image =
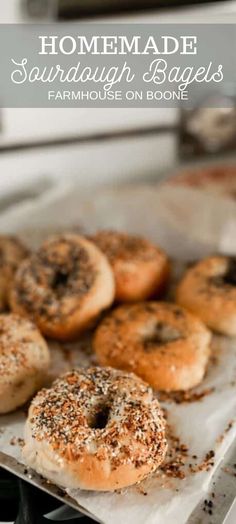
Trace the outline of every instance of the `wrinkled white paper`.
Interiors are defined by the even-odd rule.
[[[0,224],[0,231],[19,232],[34,246],[49,232],[62,229],[66,230],[72,226],[90,232],[100,228],[115,228],[141,234],[161,244],[171,255],[183,260],[197,258],[218,250],[224,251],[225,242],[227,246],[227,252],[236,253],[236,247],[234,237],[230,243],[229,233],[235,227],[227,228],[228,223],[235,224],[236,216],[235,205],[222,197],[209,195],[189,189],[171,187],[130,186],[125,188],[100,190],[93,195],[87,194],[81,196],[78,188],[67,186],[59,187],[38,201],[15,207],[3,215]],[[230,431],[225,431],[231,421],[236,418],[236,341],[214,336],[213,353],[216,357],[216,363],[210,365],[206,376],[198,391],[213,387],[214,391],[200,401],[182,404],[166,403],[168,421],[182,442],[189,447],[189,456],[186,467],[187,473],[185,480],[167,479],[159,473],[141,484],[117,493],[104,493],[69,490],[70,495],[82,506],[86,508],[100,521],[106,524],[119,524],[125,522],[132,524],[184,524],[207,488],[214,470],[217,466],[236,435],[236,427],[233,423]],[[20,446],[10,444],[12,437],[22,437],[25,414],[20,413],[0,418],[0,449],[20,460],[21,456]],[[58,364],[52,375],[77,362],[86,364],[89,354],[77,351],[75,343],[75,351],[70,352],[70,358],[58,357],[60,350],[56,344],[54,348],[54,361]],[[215,463],[209,472],[189,473],[188,462],[200,464],[209,450],[215,450]],[[197,455],[197,460],[192,460],[192,455]],[[55,351],[57,346],[57,359]]]

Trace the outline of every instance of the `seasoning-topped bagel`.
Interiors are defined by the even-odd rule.
[[[148,302],[131,305],[124,305],[119,307],[106,316],[97,329],[94,338],[93,345],[100,365],[109,366],[134,372],[156,389],[169,391],[180,390],[186,390],[195,386],[202,380],[205,372],[209,354],[210,333],[199,319],[177,305],[161,302]]]
[[[110,491],[136,483],[155,470],[163,461],[167,447],[165,435],[165,424],[160,406],[148,385],[134,375],[108,368],[75,369],[55,381],[50,389],[44,389],[38,393],[31,405],[26,426],[23,454],[25,462],[39,473],[46,476],[50,480],[65,487]]]
[[[12,314],[2,314],[0,317],[0,413],[7,413],[16,409],[25,403],[35,392],[43,384],[50,360],[49,351],[45,342],[35,325],[28,320]]]
[[[50,337],[64,340],[72,338],[91,324],[101,311],[112,304],[114,297],[114,280],[112,270],[104,254],[92,243],[81,236],[74,234],[56,235],[48,239],[35,254],[21,264],[17,272],[11,295],[11,306],[13,311],[33,319],[43,333]]]
[[[120,302],[133,302],[146,299],[163,291],[169,276],[169,262],[166,254],[158,247],[154,245],[146,239],[136,236],[114,231],[101,231],[96,234],[89,237],[104,253],[107,257],[112,267],[114,273],[116,288],[115,299]]]
[[[191,311],[204,321],[206,325],[218,332],[231,336],[236,336],[236,257],[220,256],[213,256],[200,261],[188,270],[178,286],[176,296],[177,302]]]
[[[27,248],[22,244],[22,242],[15,237],[12,236],[0,235],[0,311],[4,311],[7,307],[9,302],[9,296],[10,290],[15,272],[21,261],[28,256],[29,253]]]

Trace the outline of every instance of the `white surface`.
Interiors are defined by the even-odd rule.
[[[69,109],[63,108],[59,109],[53,108],[22,108],[12,109],[2,109],[0,115],[1,126],[0,137],[0,146],[8,144],[28,143],[40,140],[51,140],[57,138],[71,136],[81,136],[113,130],[127,129],[141,127],[155,126],[163,124],[172,124],[176,122],[177,118],[177,110],[167,109],[97,109],[85,108]]]
[[[224,523],[225,524],[235,524],[236,520],[236,501],[235,501]]]
[[[19,0],[1,0],[0,19],[0,23],[19,23],[23,21],[21,14],[20,4]]]

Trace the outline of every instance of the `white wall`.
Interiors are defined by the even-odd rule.
[[[147,136],[125,140],[103,141],[96,143],[71,145],[52,148],[35,149],[4,154],[0,155],[0,195],[6,192],[15,190],[23,183],[31,183],[41,177],[49,178],[58,181],[63,178],[76,178],[82,187],[89,187],[105,183],[116,184],[127,181],[138,181],[146,179],[155,179],[168,170],[172,169],[176,161],[176,153],[175,140],[173,136]]]

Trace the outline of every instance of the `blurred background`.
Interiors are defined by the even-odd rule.
[[[185,113],[172,109],[50,109],[0,109],[0,187],[1,195],[17,193],[14,198],[18,199],[18,189],[24,187],[26,192],[40,191],[49,184],[66,178],[75,178],[82,187],[91,187],[98,184],[109,183],[113,184],[130,181],[156,181],[169,174],[184,162],[196,163],[213,159],[220,161],[222,156],[231,159],[234,154],[236,139],[236,126],[235,97],[228,99],[228,109],[208,109],[196,108],[191,112]],[[72,23],[82,18],[110,22],[118,21],[143,22],[196,22],[205,23],[236,22],[236,1],[177,0],[7,0],[1,2],[0,21],[4,23],[30,23],[68,20]],[[20,199],[24,195],[21,190]]]

